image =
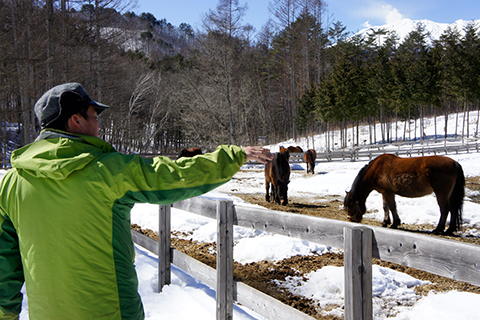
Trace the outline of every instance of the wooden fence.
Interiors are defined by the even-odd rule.
[[[345,262],[345,320],[372,320],[372,257],[417,269],[448,278],[480,286],[480,246],[409,232],[348,222],[239,205],[234,205],[229,201],[216,201],[199,198],[195,198],[172,204],[175,208],[217,219],[217,271],[174,249],[167,250],[170,246],[169,206],[161,206],[159,224],[160,241],[156,241],[132,230],[132,237],[136,243],[159,255],[159,289],[163,285],[169,283],[170,262],[207,284],[217,289],[217,319],[232,319],[232,304],[236,301],[268,319],[285,320],[309,319],[313,318],[270,297],[242,283],[233,281],[233,225],[256,229],[343,249]]]
[[[316,162],[329,161],[339,161],[348,160],[352,161],[361,160],[370,160],[384,153],[393,153],[399,156],[409,156],[407,157],[442,154],[444,155],[453,154],[475,152],[480,152],[480,143],[475,139],[467,139],[463,140],[448,140],[449,145],[445,144],[442,146],[438,144],[429,144],[427,139],[424,143],[424,145],[418,146],[418,142],[405,142],[401,143],[368,145],[361,147],[356,147],[352,149],[345,149],[321,153],[317,152]],[[290,153],[290,163],[304,163],[304,153]],[[174,160],[177,158],[178,154],[138,154],[146,158],[152,158],[156,156],[166,156]],[[0,161],[0,168],[10,169],[10,161]],[[456,142],[457,145],[451,144]]]
[[[392,153],[401,156],[407,157],[433,155],[444,155],[475,152],[480,152],[480,143],[476,140],[466,140],[463,142],[456,140],[449,141],[449,145],[429,144],[425,142],[424,145],[418,145],[418,142],[408,142],[384,145],[370,145],[362,147],[356,147],[352,149],[346,149],[321,153],[322,152],[317,152],[316,162],[329,161],[335,161],[348,160],[352,161],[361,160],[370,160],[384,153]],[[304,162],[303,153],[290,153],[290,163],[299,163]],[[451,143],[456,142],[457,145]]]

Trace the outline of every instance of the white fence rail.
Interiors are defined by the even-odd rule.
[[[436,155],[444,155],[475,152],[480,152],[480,143],[476,140],[452,141],[444,145],[439,144],[425,143],[422,145],[418,145],[418,142],[407,142],[395,144],[383,145],[369,145],[361,147],[357,147],[350,149],[339,150],[321,153],[322,152],[317,152],[316,162],[329,161],[338,161],[347,160],[354,161],[364,159],[370,160],[384,153],[391,153],[405,157],[419,156]],[[303,153],[290,153],[290,162],[295,163],[304,162]]]
[[[231,239],[234,225],[266,231],[344,249],[345,263],[345,320],[372,319],[372,257],[403,265],[452,279],[480,286],[480,246],[409,232],[316,217],[244,206],[234,205],[230,202],[194,198],[173,204],[173,207],[218,220],[217,257],[217,272],[172,248],[170,258],[159,255],[159,268],[166,271],[159,271],[159,275],[169,273],[169,261],[186,272],[217,289],[217,319],[232,319],[231,306],[234,300],[269,319],[314,319],[309,316],[239,282],[233,282],[233,240]],[[167,247],[162,241],[170,243],[165,237],[158,242],[132,230],[132,235],[135,242],[157,254]],[[170,214],[169,206],[161,206],[160,216]],[[170,227],[160,222],[160,227],[168,228],[160,232],[168,237]],[[170,221],[169,218],[160,217],[160,221]]]

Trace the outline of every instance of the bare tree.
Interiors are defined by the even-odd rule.
[[[296,138],[295,127],[293,116],[295,114],[296,104],[295,72],[294,49],[293,43],[294,31],[292,27],[293,23],[297,17],[297,14],[299,6],[299,0],[277,0],[269,3],[269,10],[276,19],[277,28],[285,30],[288,43],[286,53],[286,58],[289,63],[285,65],[288,69],[285,74],[289,79],[288,87],[284,87],[285,97],[285,115],[287,128],[287,132],[292,132],[295,139]]]
[[[206,61],[210,60],[209,69],[214,72],[208,72],[210,79],[219,86],[222,97],[220,101],[228,110],[230,143],[238,144],[237,127],[237,110],[239,109],[238,102],[234,94],[236,89],[234,72],[237,54],[236,48],[243,31],[248,30],[247,26],[241,24],[247,6],[240,6],[238,0],[220,0],[215,11],[211,10],[206,16],[203,22],[207,35],[201,43],[203,48],[210,58],[206,58]]]

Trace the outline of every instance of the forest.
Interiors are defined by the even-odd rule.
[[[218,144],[263,145],[337,129],[342,131],[340,141],[331,141],[341,147],[360,144],[357,132],[355,141],[346,141],[346,130],[357,131],[360,124],[382,124],[382,143],[411,138],[407,124],[403,132],[392,132],[388,124],[397,121],[422,121],[423,117],[478,110],[480,97],[480,42],[478,26],[473,21],[463,30],[449,29],[432,43],[422,23],[401,42],[397,34],[385,30],[373,31],[367,36],[351,36],[341,21],[330,21],[326,12],[327,3],[322,0],[280,0],[270,3],[270,16],[260,31],[241,21],[248,7],[240,5],[238,0],[219,0],[217,6],[204,14],[201,28],[195,30],[187,22],[175,27],[166,18],[158,19],[150,13],[133,13],[133,0],[2,0],[0,4],[0,141],[1,145],[0,162],[8,158],[13,148],[33,142],[40,130],[33,111],[34,104],[43,93],[54,85],[66,82],[80,82],[92,98],[112,107],[101,115],[101,137],[123,153],[176,154],[181,148],[197,146],[211,152]],[[10,126],[15,126],[15,140],[11,136]],[[7,142],[16,141],[14,147]]]

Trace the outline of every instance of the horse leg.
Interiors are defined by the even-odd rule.
[[[462,209],[454,205],[452,207],[450,199],[448,209],[450,212],[450,223],[448,228],[445,233],[447,235],[453,235],[454,232],[457,231],[457,227],[460,227],[461,221],[462,220],[461,215],[461,211]]]
[[[458,212],[454,214],[452,212],[450,224],[448,229],[447,232],[444,232],[446,224],[447,216],[448,216],[449,208],[447,200],[446,200],[441,197],[437,196],[437,203],[439,204],[440,210],[440,217],[439,222],[437,226],[431,233],[436,235],[443,234],[452,234],[456,229],[455,223],[456,215],[454,218],[454,215],[458,214]]]
[[[269,182],[266,182],[266,193],[265,198],[266,202],[270,202],[270,196],[269,192],[270,184]]]
[[[280,205],[280,201],[279,188],[272,184],[272,192],[274,196],[275,203]]]
[[[386,196],[383,195],[382,197],[383,199],[383,205],[384,215],[384,219],[382,223],[382,227],[386,227],[391,223],[389,213],[389,208],[388,203],[386,199]]]
[[[455,210],[451,211],[450,212],[450,223],[448,228],[445,232],[446,235],[453,235],[453,234],[457,229],[457,225],[456,220],[457,222],[459,212]]]
[[[392,193],[383,194],[384,218],[384,222],[383,220],[382,226],[386,227],[391,222],[390,220],[389,211],[392,213],[393,221],[391,228],[395,229],[399,226],[401,222],[397,212],[395,198],[395,194],[393,193]]]

